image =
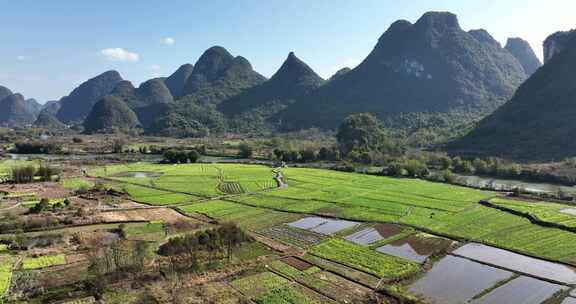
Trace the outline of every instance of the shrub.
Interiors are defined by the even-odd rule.
[[[52,180],[54,176],[58,176],[61,172],[61,170],[60,169],[48,166],[49,165],[42,164],[38,169],[35,175],[39,177],[41,181],[52,181]]]
[[[18,183],[29,183],[33,182],[35,174],[36,174],[36,168],[33,167],[35,166],[25,166],[21,167],[17,167],[12,169],[11,174],[11,178],[13,182]]]
[[[251,158],[253,155],[253,148],[249,145],[245,143],[243,143],[238,146],[239,151],[237,155],[241,158]]]

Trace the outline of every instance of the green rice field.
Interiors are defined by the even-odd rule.
[[[385,279],[393,279],[414,274],[419,271],[419,266],[415,263],[376,252],[368,248],[340,239],[332,238],[318,245],[311,250],[312,254],[329,260],[337,262],[342,264]]]
[[[558,229],[545,227],[533,224],[526,218],[481,205],[479,200],[489,200],[533,213],[542,218],[569,224],[575,223],[573,216],[557,212],[565,205],[558,204],[517,202],[499,199],[496,193],[414,179],[403,179],[307,168],[284,168],[283,172],[288,183],[288,188],[265,191],[273,180],[273,175],[269,167],[254,165],[228,164],[197,164],[165,165],[139,163],[94,169],[90,174],[104,176],[119,182],[135,200],[161,205],[172,204],[183,204],[178,208],[187,213],[201,213],[221,221],[232,221],[250,229],[261,229],[297,218],[299,214],[329,215],[356,221],[397,223],[449,237],[484,243],[548,259],[572,263],[576,263],[576,234]],[[218,187],[223,182],[240,184],[247,193],[223,197],[224,193]],[[144,178],[116,177],[123,173],[135,171],[160,172],[161,176]],[[208,197],[220,199],[204,201],[197,201]],[[146,188],[136,184],[151,186]]]

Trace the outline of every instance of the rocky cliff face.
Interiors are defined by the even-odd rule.
[[[254,71],[249,61],[241,56],[234,57],[223,47],[216,46],[205,51],[194,66],[192,73],[188,78],[183,91],[183,95],[188,95],[196,101],[208,104],[217,104],[228,98],[233,96],[239,93],[243,90],[262,83],[266,78]]]
[[[270,117],[291,104],[297,99],[306,95],[318,88],[324,83],[324,80],[305,63],[301,60],[292,52],[291,52],[286,59],[278,71],[267,81],[261,84],[248,89],[238,95],[231,98],[225,101],[219,105],[218,109],[224,113],[229,117],[234,118],[229,124],[236,132],[252,132],[266,128],[267,121]]]
[[[106,96],[99,101],[94,105],[92,110],[84,122],[85,133],[95,133],[100,132],[105,133],[130,130],[138,128],[140,124],[136,115],[123,101],[113,96]]]
[[[505,47],[506,51],[507,50],[520,62],[528,76],[532,75],[542,64],[536,55],[528,42],[520,38],[509,38]]]
[[[544,63],[547,63],[553,57],[558,54],[567,46],[570,41],[576,37],[576,29],[571,31],[558,32],[553,34],[546,39],[543,44],[544,48]]]
[[[36,105],[29,100],[26,100],[23,95],[16,93],[18,94],[11,94],[0,100],[0,125],[12,127],[21,127],[29,125],[35,121],[37,113],[36,109]]]
[[[548,61],[529,78],[517,91],[514,97],[491,115],[482,120],[474,130],[464,137],[449,145],[449,149],[462,154],[492,156],[496,155],[523,160],[557,161],[576,156],[576,142],[571,139],[576,132],[576,125],[574,121],[576,114],[576,39],[568,39],[565,34],[554,34],[546,41],[549,46],[548,53]]]
[[[110,93],[122,79],[121,75],[116,71],[108,71],[83,83],[75,89],[67,96],[61,99],[61,107],[57,113],[57,117],[60,121],[65,122],[82,121],[90,112],[95,103],[102,98]]]
[[[393,118],[408,113],[446,113],[458,111],[469,117],[492,111],[511,97],[519,85],[527,78],[522,66],[508,51],[504,49],[484,30],[467,32],[461,29],[457,17],[453,14],[445,12],[430,12],[423,15],[415,24],[401,20],[394,23],[380,38],[373,51],[358,67],[323,86],[304,100],[300,100],[281,114],[281,118],[289,129],[315,126],[329,128],[335,128],[349,113],[362,112],[372,112],[382,119]]]
[[[173,96],[177,98],[183,96],[183,91],[188,79],[193,72],[194,66],[190,64],[185,64],[181,66],[176,71],[165,80],[165,83],[168,88]]]

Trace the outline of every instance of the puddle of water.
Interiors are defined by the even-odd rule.
[[[316,217],[307,217],[294,222],[288,224],[288,226],[294,227],[311,231],[326,235],[330,235],[345,229],[353,227],[360,223],[350,221],[342,220],[338,220]]]
[[[366,245],[379,241],[386,239],[375,229],[373,228],[368,228],[363,230],[362,230],[347,236],[343,239],[362,245]]]
[[[391,244],[380,247],[376,249],[376,251],[398,257],[410,260],[419,263],[425,262],[429,255],[422,255],[417,252],[409,243],[405,243],[399,246]]]
[[[433,237],[425,237],[414,235],[377,248],[376,251],[402,258],[419,263],[424,263],[429,256],[447,248],[451,245],[451,241],[445,239]]]
[[[497,288],[481,298],[472,302],[474,304],[507,304],[511,303],[518,304],[539,304],[553,296],[557,292],[567,288],[564,286],[550,283],[528,277],[519,277],[502,286]]]
[[[312,229],[310,230],[312,231],[323,234],[328,235],[330,235],[338,232],[342,230],[356,226],[359,223],[355,222],[342,220],[331,220],[326,223]]]
[[[163,175],[163,173],[159,172],[153,172],[135,171],[132,171],[128,172],[124,172],[113,175],[116,177],[120,177],[137,178],[158,177],[159,177]]]
[[[492,286],[498,282],[511,277],[514,273],[484,265],[461,258],[452,256],[446,256],[432,267],[424,276],[409,287],[410,292],[420,295],[427,299],[429,303],[440,304],[460,304],[466,302],[476,295]]]
[[[576,304],[576,298],[568,297],[560,304]]]
[[[576,216],[576,208],[568,208],[560,210],[560,212],[568,215],[575,216]]]
[[[373,227],[362,230],[352,234],[345,237],[346,240],[362,245],[368,245],[391,237],[398,234],[403,231],[402,227],[392,224],[378,224]]]
[[[559,264],[541,260],[514,253],[512,252],[484,245],[471,243],[464,246],[453,252],[455,254],[485,263],[490,264],[509,269],[522,273],[529,274],[536,277],[548,279],[568,284],[576,284],[576,271],[570,267]]]
[[[325,218],[315,217],[306,217],[291,223],[286,224],[289,226],[306,230],[308,230],[323,224],[327,222]]]

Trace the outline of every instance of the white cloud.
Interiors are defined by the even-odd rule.
[[[20,56],[16,56],[16,60],[19,61],[23,61],[27,59],[25,56],[19,55]]]
[[[174,38],[170,37],[165,37],[161,39],[160,43],[164,45],[171,46],[175,44],[176,42],[176,40]]]
[[[105,58],[110,61],[127,62],[138,62],[140,58],[140,56],[136,53],[130,52],[122,48],[105,48],[107,49],[102,49],[99,53],[99,55]]]

